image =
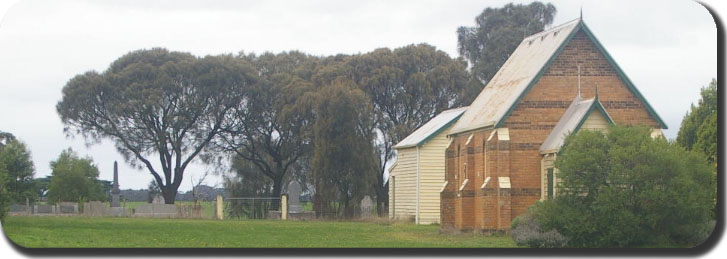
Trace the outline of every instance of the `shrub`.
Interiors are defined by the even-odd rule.
[[[547,231],[543,231],[533,212],[534,208],[527,211],[527,213],[517,217],[513,220],[511,228],[511,235],[513,239],[518,245],[531,247],[534,248],[558,248],[565,247],[569,240],[561,234],[556,229],[551,229]]]
[[[711,170],[701,154],[687,151],[675,144],[660,138],[652,139],[648,128],[613,126],[606,135],[593,131],[581,131],[568,137],[555,163],[559,171],[556,176],[560,180],[558,196],[553,200],[536,204],[533,210],[541,231],[556,230],[568,239],[568,247],[611,247],[694,246],[704,241],[711,231],[709,226],[712,198],[715,185],[711,177]]]

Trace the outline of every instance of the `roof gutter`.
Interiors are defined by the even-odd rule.
[[[456,132],[452,132],[447,135],[447,137],[449,137],[465,133],[469,133],[473,131],[484,129],[489,129],[494,128],[495,124],[496,124],[495,121],[490,121],[484,125],[471,127],[465,128],[462,130]]]

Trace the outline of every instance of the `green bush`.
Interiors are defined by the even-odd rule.
[[[8,173],[2,161],[0,161],[0,221],[4,221],[7,211],[11,201],[6,188],[7,183]]]
[[[557,176],[560,180],[558,195],[554,200],[536,204],[533,210],[538,212],[536,218],[543,231],[556,230],[567,238],[569,247],[633,247],[656,246],[693,246],[703,242],[711,231],[709,227],[712,193],[715,188],[710,169],[703,155],[685,150],[681,147],[662,138],[652,139],[648,128],[613,126],[606,135],[595,131],[581,131],[568,137],[555,163],[559,171]]]
[[[529,209],[527,213],[517,217],[513,221],[511,227],[511,236],[517,245],[538,248],[558,248],[565,247],[569,240],[561,234],[556,229],[551,229],[547,231],[542,231],[540,224],[537,220],[537,216],[535,210],[541,207],[534,206]]]

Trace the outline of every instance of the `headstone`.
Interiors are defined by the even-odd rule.
[[[90,201],[92,202],[88,202],[84,203],[84,207],[83,214],[87,216],[95,216],[93,217],[107,216],[107,212],[108,207],[105,203],[98,201]]]
[[[111,208],[107,208],[105,216],[121,217],[125,217],[131,215],[130,209],[125,207],[109,207]]]
[[[180,214],[178,207],[174,204],[140,204],[135,207],[133,217],[144,217],[167,218],[178,218]]]
[[[297,181],[294,181],[289,183],[288,188],[288,213],[298,213],[302,211],[302,207],[301,207],[299,199],[301,191],[301,188]]]
[[[57,204],[58,208],[58,213],[67,214],[78,214],[79,210],[78,209],[78,203],[68,202],[61,202]]]
[[[165,200],[163,196],[160,194],[156,194],[158,195],[155,195],[152,201],[152,204],[165,204]]]
[[[53,213],[55,212],[54,207],[55,206],[49,205],[35,205],[35,212],[38,213],[44,214]]]
[[[360,203],[361,215],[361,217],[366,218],[372,217],[373,213],[372,214],[373,206],[373,202],[369,195],[365,195],[367,196],[364,196]]]
[[[18,204],[11,204],[9,207],[8,211],[8,215],[14,215],[12,216],[23,215],[29,215],[31,214],[31,210],[30,206],[26,205]]]
[[[17,204],[11,204],[9,207],[8,211],[8,215],[14,215],[12,216],[23,215],[31,215],[32,211],[31,207],[27,205]]]
[[[116,161],[115,160],[114,165],[113,186],[111,191],[112,195],[111,207],[120,207],[120,192],[118,178],[118,166]]]

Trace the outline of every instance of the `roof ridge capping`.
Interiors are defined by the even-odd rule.
[[[572,23],[578,22],[582,22],[582,18],[577,18],[572,20],[571,20],[545,30],[532,34],[524,38],[521,42],[529,41],[532,38],[536,38],[539,36],[543,36],[540,34],[548,34],[551,32],[559,31],[561,29],[571,24]]]
[[[521,95],[542,72],[542,68],[548,65],[555,53],[559,53],[566,41],[573,37],[574,33],[581,23],[581,19],[575,19],[545,31],[537,33],[523,39],[519,45],[475,99],[468,110],[463,114],[449,134],[456,134],[488,127],[498,127],[502,118],[509,116],[509,108],[517,103]],[[533,41],[533,37],[542,36],[553,31],[561,32],[543,41],[539,40],[532,46],[526,42]]]

